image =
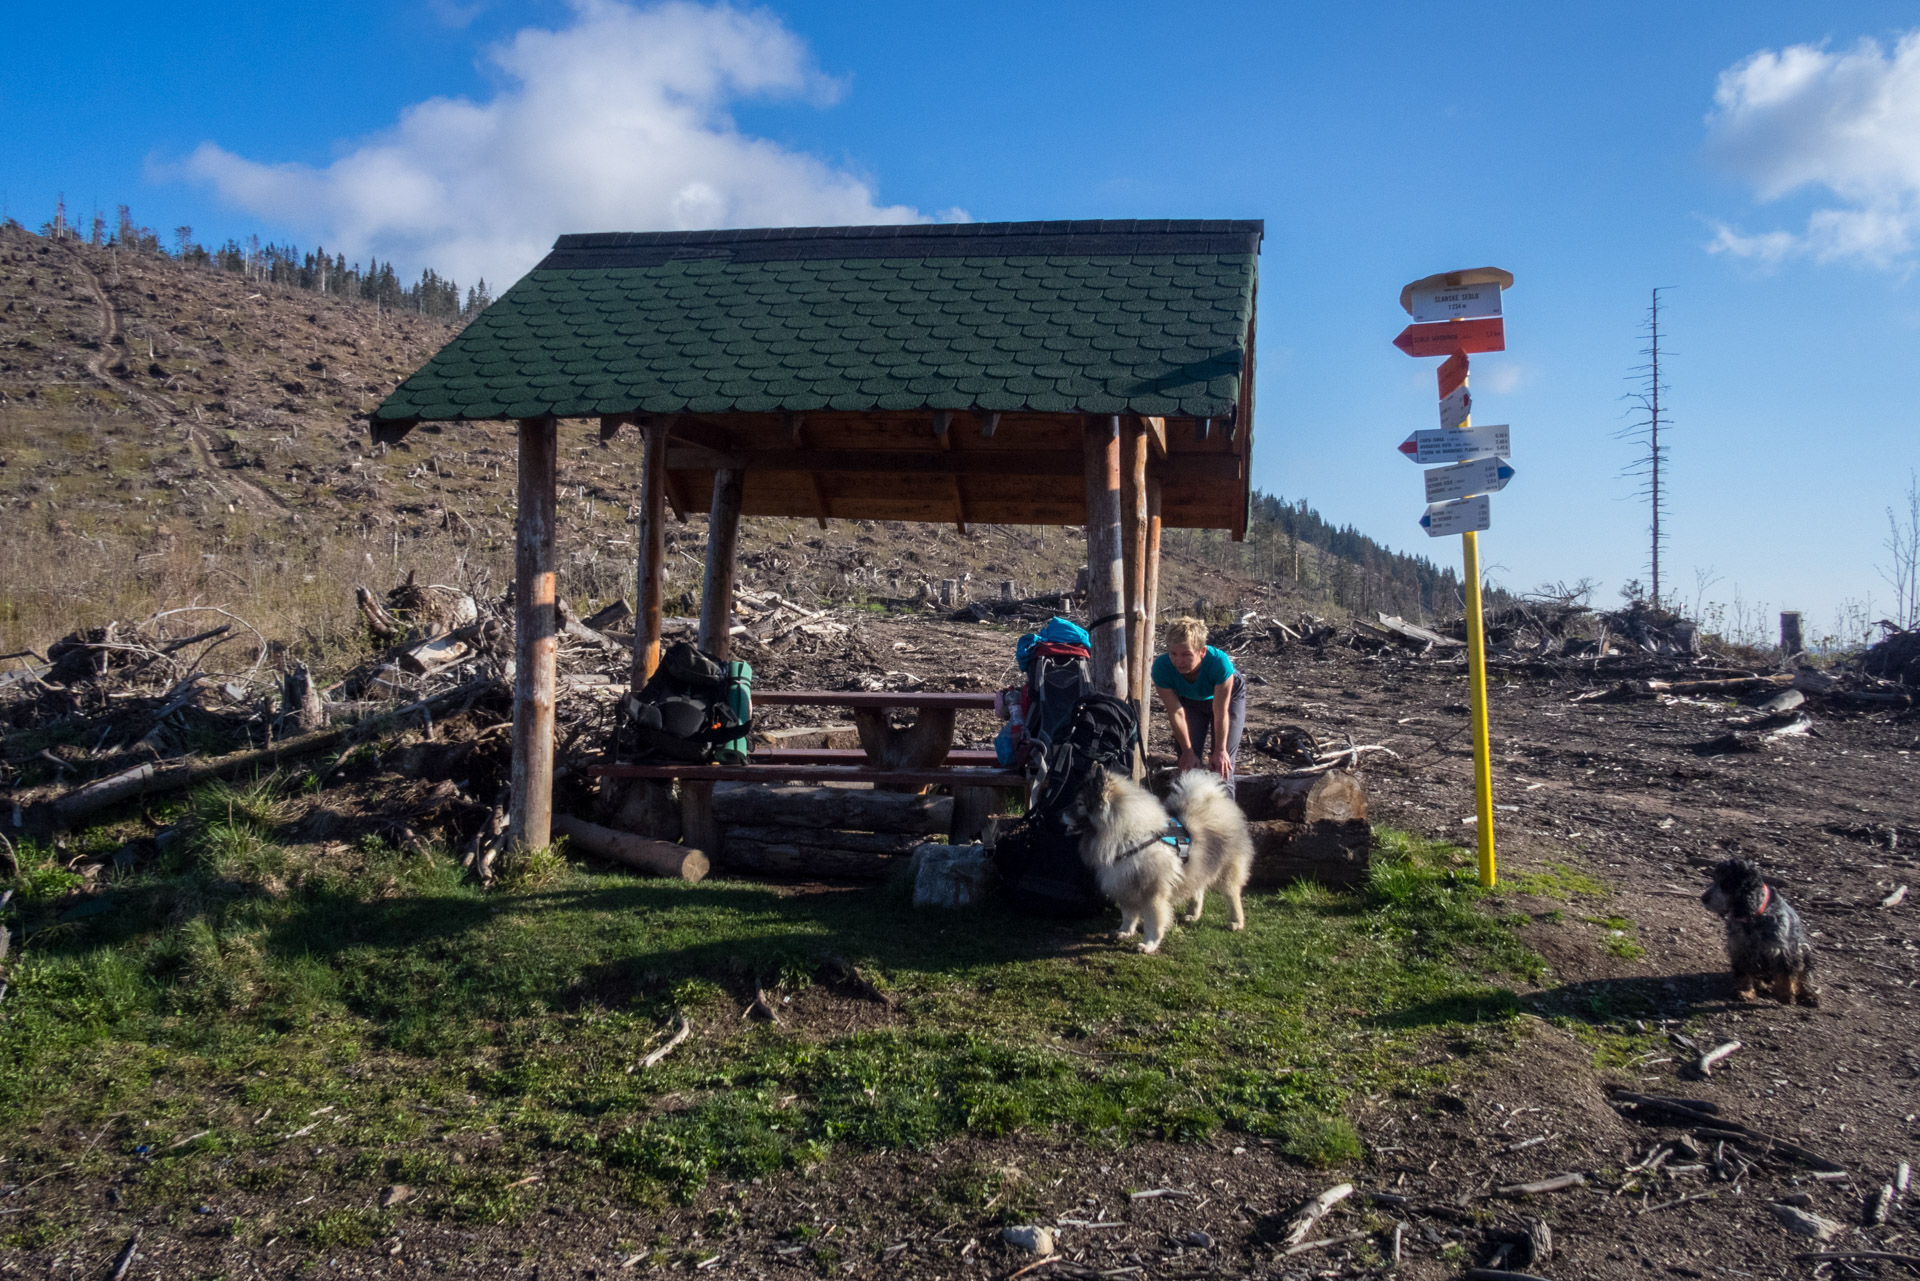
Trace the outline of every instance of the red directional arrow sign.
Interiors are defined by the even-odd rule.
[[[1456,353],[1438,367],[1438,386],[1440,399],[1444,400],[1465,384],[1468,375],[1469,363],[1466,354]]]
[[[1500,317],[1473,320],[1436,322],[1408,325],[1394,340],[1393,344],[1411,356],[1420,357],[1504,351],[1504,324]]]

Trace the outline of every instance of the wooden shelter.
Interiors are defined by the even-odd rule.
[[[571,235],[382,403],[371,423],[375,440],[398,442],[420,421],[517,420],[516,649],[512,842],[539,847],[550,839],[556,622],[554,527],[557,419],[597,418],[603,439],[634,423],[644,435],[634,685],[643,684],[659,660],[665,507],[684,514],[707,501],[711,517],[698,643],[724,659],[729,643],[738,519],[746,515],[943,522],[1085,525],[1095,681],[1146,709],[1162,527],[1220,529],[1243,538],[1249,513],[1256,286],[1262,222],[1161,220],[810,228]]]

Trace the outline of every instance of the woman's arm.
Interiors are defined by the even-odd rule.
[[[1177,694],[1170,688],[1156,687],[1156,691],[1169,716],[1171,730],[1179,759],[1179,769],[1197,768],[1199,762],[1192,749],[1191,738],[1183,707]]]
[[[1234,683],[1238,678],[1236,673],[1215,687],[1212,705],[1212,727],[1208,768],[1224,777],[1230,773],[1232,763],[1226,747]]]

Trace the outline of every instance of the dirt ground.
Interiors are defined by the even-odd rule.
[[[1725,700],[1571,701],[1637,672],[1632,659],[1493,673],[1491,701],[1503,891],[1492,910],[1529,916],[1522,933],[1551,966],[1543,984],[1520,991],[1525,1015],[1489,1025],[1485,1038],[1433,1046],[1458,1069],[1453,1093],[1425,1099],[1367,1098],[1355,1118],[1369,1155],[1350,1169],[1312,1170],[1288,1163],[1263,1142],[1224,1134],[1211,1144],[1151,1144],[1113,1151],[1031,1137],[959,1141],[928,1151],[833,1157],[825,1167],[744,1185],[714,1184],[689,1206],[650,1210],[619,1203],[560,1205],[508,1227],[460,1229],[409,1218],[401,1234],[366,1247],[319,1250],[293,1241],[243,1247],[220,1225],[267,1203],[253,1194],[145,1232],[128,1275],[403,1275],[435,1273],[597,1278],[672,1272],[744,1277],[1207,1276],[1453,1278],[1476,1266],[1547,1278],[1894,1276],[1898,1261],[1797,1259],[1803,1251],[1920,1253],[1908,1199],[1896,1197],[1884,1226],[1860,1227],[1871,1196],[1920,1156],[1920,1056],[1913,1008],[1920,964],[1913,898],[1881,908],[1896,885],[1913,883],[1920,814],[1913,767],[1920,721],[1813,705],[1817,734],[1741,755],[1701,755],[1738,709]],[[1374,821],[1471,845],[1471,759],[1462,664],[1440,659],[1294,647],[1276,655],[1264,641],[1238,659],[1254,684],[1248,740],[1287,723],[1393,750],[1368,757]],[[1736,853],[1758,860],[1805,916],[1819,951],[1819,1009],[1732,1000],[1718,923],[1697,902],[1705,865]],[[896,616],[863,620],[859,663],[914,675],[936,688],[989,688],[1010,676],[1011,632]],[[1636,1178],[1629,1168],[1690,1127],[1624,1120],[1608,1089],[1707,1101],[1735,1120],[1846,1167],[1831,1179],[1784,1155],[1750,1164],[1710,1135]],[[132,1227],[103,1188],[78,1188],[75,1197],[98,1198],[98,1230],[79,1246],[0,1254],[4,1275],[108,1276]],[[1028,1222],[1054,1227],[1062,1252],[1044,1265],[1000,1239],[1000,1209],[960,1209],[944,1192],[956,1180],[998,1189]],[[850,678],[845,655],[794,650],[758,656],[763,683],[839,685]],[[1287,1215],[1308,1196],[1345,1181],[1358,1188],[1307,1236],[1333,1244],[1285,1255]],[[1787,1231],[1770,1207],[1790,1198],[1838,1227],[1825,1245]],[[1698,1053],[1665,1035],[1743,1046],[1702,1081],[1691,1069]],[[1585,1176],[1580,1186],[1528,1196],[1502,1190],[1565,1173]],[[1550,1225],[1553,1253],[1535,1258],[1523,1242],[1530,1220]],[[330,1189],[342,1206],[373,1206],[379,1188]],[[983,742],[992,730],[983,720],[961,736]]]

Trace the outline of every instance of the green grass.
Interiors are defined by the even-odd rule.
[[[479,891],[447,857],[367,844],[340,865],[299,866],[271,840],[279,812],[271,788],[203,791],[185,807],[187,834],[157,867],[80,898],[46,851],[29,847],[8,918],[26,936],[0,1022],[0,1129],[14,1137],[12,1178],[76,1179],[136,1167],[132,1205],[174,1209],[225,1187],[268,1192],[285,1203],[336,1179],[408,1183],[420,1192],[401,1209],[476,1221],[505,1221],[558,1195],[674,1200],[708,1183],[813,1165],[837,1150],[914,1149],[960,1134],[1044,1133],[1109,1147],[1149,1138],[1199,1140],[1223,1131],[1265,1138],[1302,1163],[1336,1165],[1363,1154],[1348,1108],[1360,1094],[1428,1092],[1445,1077],[1424,1049],[1443,1040],[1481,1044],[1518,1010],[1505,978],[1542,972],[1507,924],[1484,913],[1469,861],[1459,849],[1384,832],[1369,887],[1347,895],[1308,885],[1250,897],[1246,932],[1227,932],[1218,896],[1200,926],[1178,928],[1157,957],[1114,946],[1099,934],[1111,921],[1066,925],[1022,919],[992,906],[956,914],[914,913],[891,888],[793,896],[756,883],[655,881],[585,868],[547,850],[503,890]],[[1023,1204],[1017,1175],[976,1170],[952,1175],[940,1194],[992,1214]],[[356,1239],[387,1220],[318,1207],[279,1226],[315,1243]],[[829,956],[853,961],[898,1002],[891,1018],[830,984]],[[695,1035],[656,1068],[635,1066],[678,1012],[693,1020]],[[757,986],[791,1012],[781,1027],[741,1020]]]

